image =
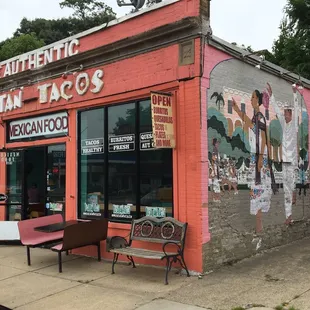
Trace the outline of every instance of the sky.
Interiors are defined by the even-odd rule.
[[[279,36],[279,26],[284,14],[283,9],[288,0],[211,0],[211,25],[213,34],[229,42],[236,42],[240,45],[251,46],[254,50],[271,49],[274,41]],[[30,19],[39,18],[58,18],[70,16],[73,12],[69,9],[61,9],[59,5],[60,0],[0,0],[0,41],[4,40],[12,35],[14,31],[18,28],[20,22],[23,17]],[[118,7],[116,0],[106,0],[105,3],[113,8],[119,18],[130,11],[131,7]]]

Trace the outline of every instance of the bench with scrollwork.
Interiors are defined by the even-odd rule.
[[[186,272],[189,277],[189,273],[184,258],[184,251],[187,223],[183,223],[169,217],[159,219],[151,217],[144,217],[140,219],[132,221],[130,236],[128,242],[125,237],[115,236],[107,239],[107,250],[114,254],[112,265],[112,274],[114,274],[114,267],[118,259],[119,255],[125,255],[130,261],[135,269],[136,266],[132,257],[137,257],[149,259],[166,260],[166,265],[165,284],[168,284],[168,273],[171,269],[173,262],[179,262],[181,266]],[[162,251],[149,250],[144,248],[137,248],[132,246],[132,241],[140,241],[158,243],[162,243]],[[170,247],[171,251],[167,253],[167,247]]]

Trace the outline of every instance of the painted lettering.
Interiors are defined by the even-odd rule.
[[[4,69],[0,78],[12,75],[26,70],[33,69],[37,69],[42,67],[47,64],[70,56],[77,55],[79,52],[79,47],[80,43],[78,39],[73,39],[73,40],[63,43],[58,44],[52,47],[44,47],[29,53],[18,56],[11,60],[10,59],[2,62],[0,64]]]
[[[55,102],[59,101],[60,97],[61,97],[60,94],[59,90],[56,84],[57,83],[53,83],[51,93],[49,102],[50,100],[50,102],[57,101]]]
[[[104,85],[104,81],[103,83],[102,79],[104,75],[104,74],[103,70],[96,70],[92,78],[92,84],[96,87],[91,90],[92,93],[99,93],[103,87]]]
[[[62,84],[60,88],[60,91],[61,97],[68,101],[73,98],[73,94],[69,95],[66,93],[66,89],[67,89],[71,90],[73,86],[73,82],[71,81],[66,81],[63,83]]]
[[[77,93],[80,95],[84,95],[87,91],[89,87],[90,83],[89,77],[87,73],[82,73],[78,75],[76,81],[76,85],[75,85]]]
[[[45,84],[38,86],[39,94],[39,102],[42,103],[47,103],[48,101],[48,88],[52,86],[52,84],[48,83],[49,84]]]

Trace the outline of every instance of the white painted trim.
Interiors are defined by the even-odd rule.
[[[152,6],[124,16],[115,19],[105,24],[100,25],[64,39],[53,43],[49,45],[43,46],[43,47],[14,57],[1,62],[0,63],[0,67],[15,60],[18,60],[22,56],[26,58],[27,57],[37,52],[47,50],[59,44],[66,43],[74,39],[78,39],[84,37],[101,30],[110,27],[114,26],[136,17],[150,12],[172,4],[181,1],[179,0],[163,0],[165,1],[152,5]]]
[[[9,241],[20,240],[19,229],[18,231],[17,221],[0,221],[0,241]]]

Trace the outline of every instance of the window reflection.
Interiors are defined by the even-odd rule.
[[[130,103],[81,112],[79,117],[80,139],[80,217],[85,218],[100,216],[104,216],[104,207],[105,201],[109,219],[116,221],[129,221],[133,218],[138,218],[145,215],[157,217],[173,216],[173,202],[172,149],[155,149],[153,143],[151,108],[150,99],[137,103]],[[104,135],[104,113],[107,113],[107,122],[106,127],[107,131]],[[106,189],[108,191],[104,197],[105,182],[107,182]],[[104,167],[106,158],[108,167]],[[104,149],[104,142],[108,143]],[[106,170],[109,175],[104,175]]]
[[[152,129],[151,108],[150,101],[145,101],[140,103],[140,183],[140,194],[141,216],[147,215],[159,217],[172,216],[173,197],[172,180],[172,149],[153,149]]]
[[[80,120],[80,204],[81,202],[80,215],[81,218],[100,218],[104,216],[104,109],[95,109],[81,113]]]
[[[109,186],[109,216],[114,219],[130,219],[136,216],[136,155],[135,148],[136,140],[135,131],[136,115],[135,104],[133,103],[108,108],[108,126],[109,130],[108,134],[109,148],[109,178],[108,182]]]

